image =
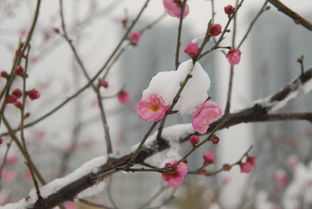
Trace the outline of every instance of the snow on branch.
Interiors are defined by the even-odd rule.
[[[286,105],[289,101],[295,98],[299,95],[301,90],[304,94],[308,94],[312,89],[312,67],[309,68],[309,69],[297,78],[293,80],[287,85],[276,93],[276,94],[269,96],[264,99],[258,100],[254,102],[252,106],[258,106],[269,113],[274,112]]]
[[[89,188],[93,187],[96,191],[90,190],[86,194],[94,194],[99,188],[98,183],[105,178],[119,171],[129,163],[133,152],[120,157],[116,157],[108,159],[105,157],[96,158],[86,163],[72,173],[62,178],[57,179],[46,185],[40,188],[42,194],[42,198],[38,200],[35,191],[31,191],[28,197],[16,203],[5,205],[2,209],[50,209],[66,201],[74,199],[80,193]],[[211,124],[207,134],[217,127],[219,130],[245,122],[273,121],[288,120],[307,120],[312,122],[312,113],[275,114],[267,114],[274,111],[285,105],[289,101],[297,96],[300,89],[306,94],[312,90],[312,68],[311,68],[292,81],[282,89],[275,94],[264,99],[256,101],[253,106],[234,113],[229,114],[228,119],[223,125],[218,126],[220,120]],[[140,163],[157,153],[176,145],[178,143],[182,143],[188,140],[189,135],[194,134],[190,124],[181,124],[165,128],[163,132],[162,137],[157,139],[157,134],[152,135],[147,141],[144,147],[139,153],[134,163]]]

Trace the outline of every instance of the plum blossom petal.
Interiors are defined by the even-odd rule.
[[[181,6],[182,4],[181,0],[163,0],[163,3],[165,10],[170,16],[180,18],[181,14],[181,10],[182,10]],[[183,14],[183,18],[187,16],[189,12],[189,7],[186,3]]]
[[[168,182],[169,186],[174,188],[178,188],[179,187],[183,184],[186,173],[187,175],[188,170],[188,166],[183,162],[182,162],[177,165],[177,166],[170,170],[170,172],[175,172],[173,173],[163,173],[161,174],[163,179]],[[165,167],[167,167],[174,164],[178,162],[178,160],[172,160],[165,164]]]
[[[204,134],[207,130],[210,124],[211,123],[220,118],[222,111],[217,103],[213,101],[207,101],[198,107],[196,111],[193,113],[192,120],[192,125],[195,131],[196,131],[201,134]]]
[[[165,115],[170,106],[164,104],[164,101],[161,96],[160,96],[156,94],[151,94],[143,100],[140,100],[137,104],[136,108],[136,112],[140,118],[146,121],[158,121],[162,119]]]

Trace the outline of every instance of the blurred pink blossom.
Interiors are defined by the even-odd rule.
[[[205,152],[203,155],[204,162],[207,164],[211,164],[212,163],[215,161],[215,154],[212,152]]]
[[[194,113],[192,117],[192,125],[195,131],[196,131],[201,134],[207,133],[206,132],[210,124],[219,118],[220,118],[222,112],[219,106],[216,102],[212,101],[207,101],[198,107],[196,111]]]
[[[158,121],[162,119],[165,115],[170,106],[166,106],[164,103],[164,101],[161,96],[155,94],[151,94],[144,99],[145,100],[140,100],[137,104],[136,108],[136,112],[139,116],[142,119],[146,121]]]
[[[279,187],[283,187],[287,186],[288,182],[288,178],[286,172],[283,170],[278,170],[275,175],[275,180],[276,182]]]
[[[290,167],[294,168],[298,165],[299,161],[298,157],[294,155],[292,155],[288,157],[287,162]]]
[[[182,1],[180,0],[163,0],[163,3],[165,10],[168,14],[169,15],[173,17],[177,17],[180,18],[181,14],[182,7],[181,9]],[[183,18],[187,16],[189,12],[189,7],[186,3],[183,14]]]
[[[11,156],[6,158],[6,162],[7,164],[12,165],[12,166],[17,164],[19,160],[18,159],[16,156]]]
[[[1,179],[3,179],[3,181],[8,182],[10,182],[16,179],[16,175],[17,176],[15,171],[3,170],[2,170],[0,174],[1,175]]]
[[[131,99],[130,95],[128,94],[129,93],[123,90],[121,90],[118,94],[118,99],[121,104],[125,104],[128,103]]]
[[[163,173],[161,174],[163,179],[168,182],[169,186],[174,188],[178,188],[179,187],[183,184],[186,173],[187,175],[188,170],[188,166],[183,162],[182,162],[177,165],[177,166],[170,170],[169,171],[175,173]],[[174,164],[178,162],[178,160],[174,160],[167,162],[165,165],[165,167],[167,167]]]
[[[67,202],[64,204],[66,209],[77,209],[77,208],[73,202]]]

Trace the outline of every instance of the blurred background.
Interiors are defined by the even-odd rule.
[[[221,140],[218,146],[206,145],[190,157],[190,168],[196,168],[202,164],[202,153],[209,150],[217,153],[215,168],[238,160],[250,145],[255,145],[252,154],[257,157],[257,165],[251,174],[241,174],[238,167],[214,177],[195,177],[187,178],[187,186],[177,192],[179,204],[169,202],[163,208],[299,208],[311,208],[312,200],[304,196],[312,193],[311,189],[304,190],[297,185],[296,190],[309,191],[295,197],[291,204],[285,198],[298,178],[302,179],[303,173],[312,175],[312,168],[308,166],[312,157],[312,137],[311,124],[302,121],[250,124],[242,124],[217,133]],[[232,111],[238,110],[250,105],[252,101],[263,98],[274,93],[300,74],[300,67],[296,60],[303,54],[305,67],[312,65],[312,34],[272,7],[261,16],[243,47],[241,64],[235,69]],[[120,104],[115,96],[104,101],[114,147],[117,153],[123,153],[139,141],[150,124],[139,119],[133,110],[152,77],[159,71],[174,70],[174,59],[178,19],[166,16],[143,34],[137,47],[128,47],[112,68],[108,76],[109,88],[103,89],[103,95],[114,95],[123,87],[131,96],[131,102],[127,104]],[[33,159],[48,181],[69,173],[84,162],[106,152],[103,129],[101,125],[95,94],[89,89],[51,116],[26,130],[26,137]],[[43,1],[38,22],[31,46],[29,69],[28,87],[38,89],[41,94],[40,100],[33,102],[27,106],[27,112],[31,112],[26,122],[31,122],[53,108],[88,82],[80,71],[69,47],[55,30],[60,27],[59,6],[58,1]],[[94,75],[107,58],[122,36],[125,30],[122,23],[123,19],[133,19],[143,4],[143,0],[105,0],[64,0],[65,19],[68,32],[85,64],[90,75]],[[35,4],[34,0],[0,0],[0,70],[9,72],[19,39],[24,39],[32,19]],[[119,208],[137,208],[153,195],[163,184],[159,174],[121,174],[112,177],[111,191]],[[12,145],[4,170],[12,173],[10,181],[1,180],[0,203],[11,202],[21,199],[33,187],[28,171],[18,150]],[[229,65],[223,53],[216,51],[200,61],[212,81],[209,95],[224,108],[229,74]],[[189,0],[190,14],[185,18],[182,36],[182,49],[189,42],[202,36],[211,17],[211,1],[201,0]],[[238,22],[237,41],[242,38],[264,1],[246,0],[239,13]],[[152,0],[134,30],[139,30],[165,14],[161,0]],[[311,111],[312,95],[301,95],[280,110],[281,113]],[[284,3],[311,21],[312,2],[305,0],[283,0]],[[225,26],[227,19],[222,8],[229,4],[235,5],[234,1],[215,1],[215,22]],[[7,108],[6,115],[16,128],[19,123],[19,113],[14,106]],[[190,122],[190,116],[171,117],[167,125]],[[172,191],[168,190],[156,200],[151,205],[158,205],[169,197]],[[0,147],[0,161],[3,158],[9,138],[4,136],[4,142]],[[106,191],[95,199],[100,202],[107,202],[108,196]],[[21,82],[17,80],[13,85],[21,87]],[[181,53],[183,62],[189,58]],[[230,36],[225,38],[225,44],[230,42]],[[184,145],[183,149],[188,150],[191,145]],[[0,87],[4,85],[4,80],[0,80]],[[1,132],[7,131],[1,126]],[[300,207],[302,201],[305,205]]]

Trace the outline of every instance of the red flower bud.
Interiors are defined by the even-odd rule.
[[[222,26],[219,24],[213,24],[212,26],[211,24],[210,33],[211,36],[216,36],[220,34],[222,31]]]
[[[224,10],[226,14],[230,16],[231,15],[235,12],[235,8],[231,5],[229,5],[225,7],[224,6]]]
[[[17,88],[12,91],[12,95],[16,96],[17,98],[21,98],[23,94],[22,90],[18,88]]]

